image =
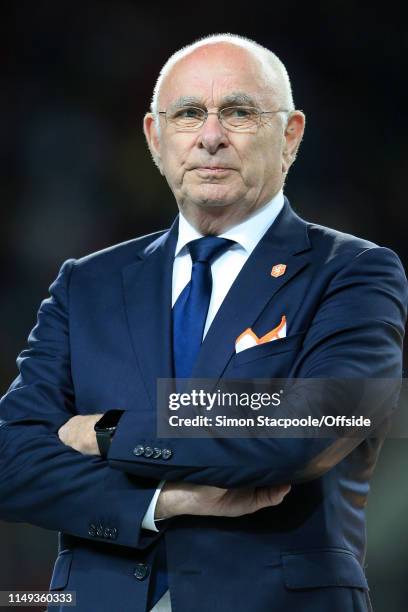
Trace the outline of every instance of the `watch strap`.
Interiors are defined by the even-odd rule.
[[[106,458],[110,447],[111,441],[119,421],[124,411],[122,410],[113,409],[107,411],[97,422],[94,427],[97,442],[101,457]]]
[[[100,454],[102,458],[106,458],[111,444],[111,440],[115,430],[104,430],[102,431],[96,431],[96,438]]]

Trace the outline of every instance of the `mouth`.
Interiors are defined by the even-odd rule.
[[[219,166],[199,166],[194,168],[196,171],[214,175],[225,173],[232,171],[232,168]]]

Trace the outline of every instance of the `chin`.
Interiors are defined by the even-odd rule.
[[[232,194],[229,190],[221,189],[217,185],[217,188],[211,189],[200,190],[200,193],[192,194],[191,201],[194,205],[202,209],[215,208],[225,208],[231,206],[243,197],[238,194]]]
[[[228,200],[212,199],[206,199],[208,200],[196,201],[195,200],[194,205],[202,209],[225,208],[232,205],[232,202]]]

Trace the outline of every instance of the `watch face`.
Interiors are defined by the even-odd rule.
[[[114,431],[116,427],[123,412],[122,410],[108,410],[103,416],[95,425],[95,431]]]

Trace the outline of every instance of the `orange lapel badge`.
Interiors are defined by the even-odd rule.
[[[271,271],[271,275],[272,277],[277,278],[285,274],[287,266],[286,265],[281,263],[282,264],[277,264],[272,267]]]

